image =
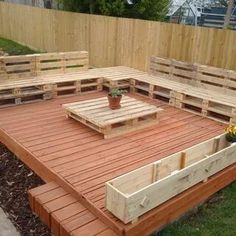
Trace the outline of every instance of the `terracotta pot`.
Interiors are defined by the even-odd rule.
[[[121,107],[120,103],[122,96],[113,97],[109,95],[108,96],[109,105],[110,109],[116,110],[114,109],[119,109]]]

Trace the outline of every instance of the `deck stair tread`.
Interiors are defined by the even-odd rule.
[[[55,236],[67,236],[71,235],[76,236],[84,235],[89,236],[115,236],[117,235],[88,210],[82,205],[70,194],[62,189],[59,185],[54,182],[50,182],[43,185],[32,189],[28,191],[29,200],[31,208],[51,230]]]

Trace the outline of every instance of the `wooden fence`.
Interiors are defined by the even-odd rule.
[[[201,63],[229,69],[236,69],[236,31],[209,28],[195,27],[166,23],[120,18],[93,15],[74,13],[52,10],[43,9],[26,6],[0,2],[0,36],[12,39],[35,48],[41,49],[50,52],[55,51],[88,50],[90,55],[90,64],[96,66],[103,66],[124,65],[129,66],[143,70],[147,70],[149,62],[150,55],[174,58],[178,60]]]

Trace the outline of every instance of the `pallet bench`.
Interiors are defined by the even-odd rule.
[[[87,70],[88,66],[88,56],[87,52],[69,52],[67,53],[51,53],[21,56],[5,57],[0,57],[0,73],[1,77],[0,88],[0,107],[16,105],[31,101],[46,100],[60,96],[70,95],[74,95],[87,92],[100,91],[104,89],[108,90],[112,88],[117,87],[148,96],[155,99],[159,99],[167,102],[171,105],[200,115],[226,123],[230,122],[235,124],[236,120],[235,112],[236,104],[235,98],[236,94],[236,72],[234,71],[201,65],[188,63],[175,60],[156,57],[151,57],[150,70],[150,74],[126,67],[118,67],[102,68]]]
[[[235,111],[236,105],[236,72],[228,70],[201,65],[182,62],[171,59],[166,59],[152,56],[150,66],[150,75],[134,77],[131,81],[131,92],[136,92],[154,98],[160,99],[167,102],[171,105],[206,117],[228,123],[235,123],[236,121]]]
[[[225,135],[221,135],[182,151],[145,166],[109,181],[106,184],[106,208],[126,224],[132,221],[136,222],[138,217],[163,203],[171,198],[202,181],[206,182],[208,178],[227,167],[236,163],[236,144],[231,144],[226,141]]]
[[[42,100],[47,100],[58,96],[75,94],[92,91],[102,91],[102,78],[88,73],[82,74],[88,70],[88,53],[83,51],[81,52],[49,53],[41,54],[36,54],[21,56],[12,56],[0,57],[0,107],[15,105]]]

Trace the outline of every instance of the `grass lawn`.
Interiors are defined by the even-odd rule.
[[[196,212],[187,216],[168,226],[163,231],[158,233],[159,236],[236,236],[236,182],[235,182],[218,193],[206,203],[200,206]],[[35,53],[35,51],[27,47],[21,45],[10,40],[0,38],[0,48],[1,48],[10,55],[14,55],[27,54]]]
[[[176,222],[168,226],[161,232],[156,235],[161,236],[236,236],[236,182],[235,182],[216,194],[207,202],[200,206],[196,212],[184,217]]]
[[[31,54],[37,52],[25,46],[23,46],[13,41],[2,38],[0,38],[0,47],[2,50],[10,55],[14,55]]]

